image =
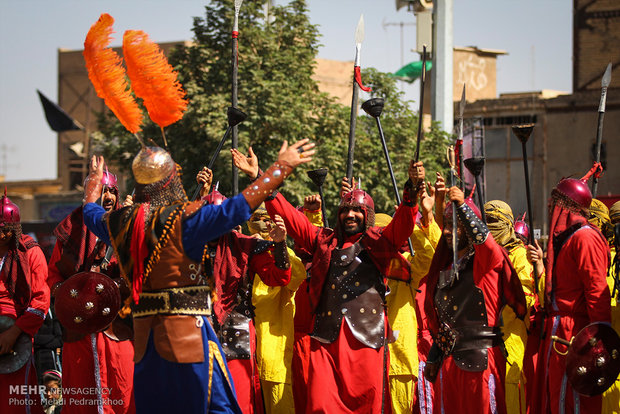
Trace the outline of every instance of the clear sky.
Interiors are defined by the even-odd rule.
[[[116,34],[111,46],[120,46],[123,31],[131,29],[145,30],[156,43],[191,39],[192,16],[202,16],[206,0],[0,0],[0,172],[8,181],[56,178],[56,134],[47,125],[36,90],[40,90],[53,101],[57,101],[57,52],[59,48],[82,49],[86,32],[102,13],[107,12],[115,18]],[[498,58],[498,93],[549,89],[570,91],[572,78],[572,2],[567,0],[454,0],[454,45],[505,50],[509,54]],[[340,60],[353,60],[355,52],[354,33],[360,14],[365,14],[365,40],[362,47],[362,67],[373,66],[382,71],[393,72],[401,66],[401,49],[405,64],[420,58],[410,50],[415,47],[415,17],[403,7],[397,13],[394,0],[308,0],[311,22],[318,25],[322,36],[319,57]],[[409,97],[414,100],[419,94],[416,84],[402,86]],[[404,22],[402,47],[401,42],[400,22]],[[285,4],[286,0],[276,0],[275,4]]]

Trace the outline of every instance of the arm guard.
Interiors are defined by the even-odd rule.
[[[273,248],[273,253],[275,262],[275,266],[283,270],[288,270],[290,266],[289,255],[287,250],[286,241],[280,242],[275,242]]]
[[[488,228],[484,222],[479,218],[476,215],[466,203],[464,203],[456,209],[457,215],[470,239],[475,244],[483,244],[487,239],[489,232]]]
[[[264,201],[282,184],[284,180],[294,169],[287,163],[276,161],[268,170],[249,185],[242,193],[251,209],[254,210]]]
[[[416,204],[417,198],[417,189],[413,184],[410,179],[408,179],[405,184],[403,194],[403,203],[407,206],[412,207]]]

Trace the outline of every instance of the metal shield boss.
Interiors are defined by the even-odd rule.
[[[566,375],[573,388],[582,395],[593,396],[601,394],[613,384],[620,372],[620,337],[609,324],[599,322],[586,325],[572,340],[566,356]]]
[[[86,334],[98,332],[106,328],[116,317],[121,305],[121,299],[118,285],[106,275],[96,272],[87,271],[75,274],[65,281],[56,291],[55,308],[57,318],[65,328]]]

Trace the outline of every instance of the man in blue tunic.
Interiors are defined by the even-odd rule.
[[[208,320],[212,307],[211,282],[202,275],[204,245],[209,241],[217,238],[249,219],[252,211],[280,185],[296,166],[311,160],[314,145],[305,139],[290,146],[285,142],[280,150],[278,160],[257,180],[239,194],[218,205],[206,205],[201,201],[189,202],[181,183],[177,166],[167,152],[157,147],[144,147],[133,161],[132,168],[136,183],[134,205],[109,213],[96,203],[104,164],[103,157],[93,157],[85,186],[84,221],[87,227],[100,238],[113,246],[118,257],[122,272],[132,290],[130,299],[134,320],[135,358],[134,389],[137,413],[187,412],[192,413],[221,412],[240,413],[221,347]],[[231,299],[215,297],[215,301]]]

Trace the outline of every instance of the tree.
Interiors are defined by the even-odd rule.
[[[266,167],[274,161],[283,139],[291,142],[307,137],[317,143],[317,155],[308,169],[326,167],[330,171],[323,190],[330,216],[335,216],[341,178],[345,174],[347,154],[349,107],[337,104],[333,98],[319,91],[317,83],[312,78],[319,45],[319,30],[309,22],[305,0],[293,0],[287,4],[270,8],[270,18],[265,18],[262,2],[245,2],[240,13],[238,100],[240,109],[249,115],[239,126],[239,149],[245,152],[250,143],[259,158],[261,166]],[[194,18],[194,43],[177,49],[168,57],[187,93],[189,105],[183,119],[167,128],[166,135],[172,156],[184,169],[184,184],[188,190],[195,187],[195,174],[211,157],[226,128],[226,108],[230,105],[231,77],[230,29],[234,11],[232,0],[213,0],[205,8],[205,16]],[[398,182],[401,189],[406,179],[408,163],[414,152],[418,118],[396,87],[395,81],[387,74],[370,69],[364,71],[364,80],[373,87],[373,95],[385,98],[386,106],[381,118]],[[363,178],[363,185],[372,195],[379,211],[393,211],[394,200],[388,173],[374,120],[364,114],[358,120],[354,175]],[[117,160],[121,168],[130,169],[130,161],[139,149],[139,144],[115,119],[109,115],[100,117],[100,131],[94,139],[108,159]],[[444,154],[447,135],[434,126],[422,142],[421,159],[427,163],[427,170],[445,169]],[[282,191],[293,205],[301,205],[304,196],[318,191],[301,169],[287,180]],[[214,167],[214,180],[220,181],[220,192],[231,196],[231,155],[223,149]],[[144,136],[155,139],[161,146],[159,128],[149,121],[143,128]],[[247,183],[240,177],[240,189]]]

